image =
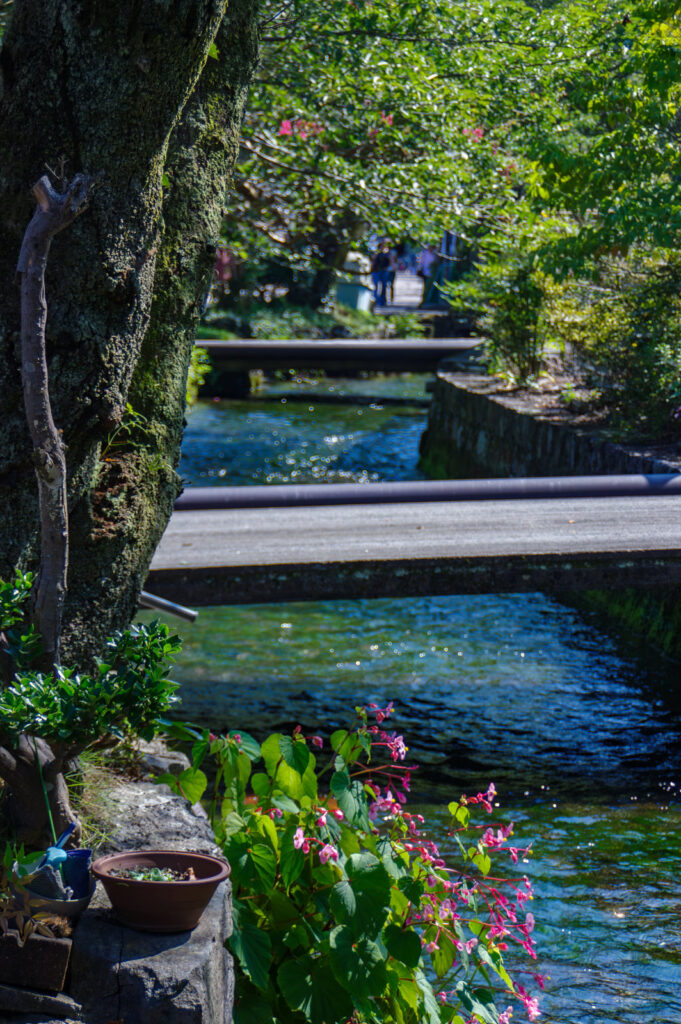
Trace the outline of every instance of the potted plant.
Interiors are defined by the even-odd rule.
[[[202,914],[218,885],[228,877],[230,869],[226,862],[205,854],[180,851],[141,850],[123,852],[99,858],[93,865],[92,872],[102,883],[118,918],[123,923],[138,930],[153,932],[174,932],[189,931],[196,927]]]

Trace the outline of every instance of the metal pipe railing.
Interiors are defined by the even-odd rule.
[[[355,484],[318,484],[188,488],[175,502],[175,511],[190,511],[250,508],[449,501],[465,501],[564,498],[591,498],[666,495],[681,494],[681,473],[668,474],[555,477],[536,478],[386,482]]]
[[[140,607],[164,612],[171,615],[188,622],[194,622],[198,615],[198,611],[194,610],[159,597],[148,592],[142,591],[139,598],[139,603]]]

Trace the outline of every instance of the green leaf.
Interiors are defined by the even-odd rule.
[[[286,960],[279,969],[277,976],[278,985],[286,1001],[292,1010],[301,1010],[312,1024],[332,1024],[345,1020],[351,1016],[354,1008],[352,999],[346,990],[337,980],[329,964],[310,957],[304,957],[297,960]]]
[[[476,852],[474,856],[471,858],[473,863],[477,866],[484,876],[487,876],[491,870],[492,864],[490,857],[485,852]]]
[[[346,770],[334,772],[331,778],[330,787],[331,791],[336,798],[340,809],[343,813],[347,822],[368,832],[371,828],[371,823],[368,814],[368,807],[364,787],[360,781],[351,778]]]
[[[299,771],[288,764],[281,749],[280,741],[284,739],[284,749],[287,750],[286,739],[279,734],[272,734],[261,747],[268,774],[272,778],[283,794],[294,800],[299,800],[306,795],[312,800],[317,799],[317,782],[314,766],[314,759],[307,748],[306,766],[302,776]],[[305,755],[297,755],[290,751],[290,760],[299,757],[300,764]]]
[[[305,864],[305,856],[302,850],[294,847],[293,842],[294,834],[297,828],[297,821],[292,820],[287,826],[285,831],[280,840],[280,868],[282,881],[287,891],[301,875]]]
[[[272,781],[269,776],[262,773],[255,773],[251,779],[251,787],[256,796],[261,798],[265,796],[270,792]]]
[[[353,934],[358,938],[363,936],[376,937],[386,921],[389,910],[391,891],[390,877],[381,863],[370,854],[352,854],[345,867],[349,878],[340,880],[332,887],[329,903],[331,911],[338,922],[347,925]]]
[[[183,796],[192,804],[197,803],[205,793],[208,783],[207,776],[200,768],[191,767],[181,772],[177,777],[178,786]]]
[[[467,807],[457,802],[453,802],[448,805],[448,811],[461,825],[465,827],[468,825],[470,818],[470,813]]]
[[[260,759],[261,755],[261,751],[260,744],[249,734],[242,731],[232,730],[226,735],[235,739],[238,737],[239,750],[244,753],[253,761]]]
[[[411,927],[404,930],[394,924],[389,924],[383,932],[383,940],[390,954],[408,967],[417,967],[421,959],[421,942],[417,933]]]
[[[271,941],[267,932],[249,921],[245,921],[237,928],[235,922],[235,930],[228,942],[230,949],[237,958],[242,968],[258,989],[265,989],[268,983],[271,958]]]
[[[438,949],[434,951],[431,955],[433,967],[438,978],[444,977],[451,968],[456,958],[457,950],[453,942],[445,932],[441,932],[437,940]]]
[[[270,889],[274,886],[277,865],[276,856],[274,852],[270,846],[263,843],[256,843],[250,850],[250,857],[256,872],[265,887],[265,890]]]
[[[456,986],[456,994],[465,1010],[471,1014],[475,1014],[483,1024],[498,1024],[498,1014],[496,1010],[493,993],[489,989],[473,988],[467,981],[459,981]]]
[[[208,57],[214,59],[219,59],[219,51],[214,41],[210,47],[208,53]]]
[[[414,976],[419,989],[422,995],[425,1014],[423,1021],[418,1024],[435,1024],[440,1024],[440,1015],[439,1006],[432,987],[424,972],[419,969],[416,971]]]
[[[330,933],[330,956],[334,973],[339,982],[352,993],[354,998],[379,997],[386,988],[388,980],[384,956],[377,944],[365,937],[357,938],[348,927],[340,925]]]
[[[297,740],[285,735],[280,735],[279,740],[279,748],[286,764],[297,771],[302,777],[312,756],[304,740]]]
[[[398,884],[398,888],[407,898],[413,904],[418,905],[424,893],[424,885],[419,881],[411,877],[404,877],[399,879]]]

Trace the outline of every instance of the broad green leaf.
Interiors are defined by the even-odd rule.
[[[242,968],[258,989],[265,989],[268,982],[268,974],[271,961],[271,941],[267,932],[249,921],[245,921],[234,931],[228,942],[229,948],[237,958]]]
[[[293,1010],[301,1010],[312,1024],[328,1024],[343,1021],[350,1017],[354,1009],[352,1000],[346,989],[338,983],[329,964],[309,957],[304,957],[297,960],[286,960],[279,969],[277,976],[278,985],[288,1004]]]
[[[407,898],[412,903],[418,905],[423,895],[424,891],[423,883],[411,877],[404,877],[399,879],[398,884],[399,889]]]
[[[377,937],[388,916],[391,894],[390,877],[381,863],[371,855],[363,854],[352,854],[346,865],[347,879],[342,879],[332,887],[329,904],[331,911],[338,922],[347,925],[350,931],[358,938],[362,936]]]
[[[451,802],[448,806],[449,813],[464,827],[468,825],[470,818],[470,813],[467,807],[457,802]]]
[[[357,938],[348,927],[340,925],[330,933],[330,955],[332,967],[338,981],[357,998],[378,997],[385,990],[388,980],[384,956],[378,945],[365,937]]]
[[[275,853],[270,846],[263,843],[255,843],[250,850],[250,857],[256,872],[266,890],[273,887],[276,875],[277,862]]]
[[[467,981],[459,981],[456,986],[456,994],[465,1010],[471,1014],[476,1014],[483,1024],[498,1024],[498,1015],[495,1006],[493,993],[487,989],[475,988]]]
[[[286,764],[297,771],[302,776],[306,769],[312,756],[311,753],[304,740],[296,740],[289,736],[279,735],[279,748]]]
[[[444,977],[450,969],[452,965],[457,957],[457,950],[455,945],[445,932],[441,932],[437,940],[438,949],[431,954],[433,967],[438,978]]]
[[[484,876],[487,876],[491,870],[492,864],[490,857],[485,852],[477,852],[472,858],[473,863],[477,866]]]
[[[414,972],[415,979],[422,996],[424,1010],[425,1014],[423,1024],[440,1024],[440,1016],[439,1007],[431,984],[423,971],[419,969]]]
[[[331,791],[336,798],[340,809],[343,813],[347,822],[366,831],[370,831],[371,825],[368,813],[368,808],[363,784],[357,780],[350,777],[347,770],[335,772],[332,776],[330,784]]]
[[[238,990],[235,1002],[233,1014],[234,1024],[275,1024],[270,1004],[266,997],[254,987],[249,978],[239,975],[237,986]]]
[[[207,776],[200,768],[190,767],[181,772],[177,777],[178,786],[183,796],[192,804],[197,803],[205,793],[208,783]]]
[[[280,842],[280,868],[282,881],[287,891],[301,875],[305,864],[305,856],[302,849],[296,849],[293,844],[293,837],[297,827],[297,821],[293,820],[288,824]]]
[[[390,954],[408,967],[417,967],[421,959],[421,942],[419,936],[413,929],[409,928],[403,930],[396,925],[390,923],[383,932],[383,940]]]

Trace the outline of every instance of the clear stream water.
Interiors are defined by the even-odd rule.
[[[573,610],[542,594],[287,604],[202,610],[195,625],[184,628],[185,650],[176,674],[182,684],[183,716],[217,727],[242,727],[257,734],[301,723],[306,729],[327,731],[346,722],[356,702],[396,700],[395,723],[420,765],[416,799],[437,820],[437,805],[494,780],[499,794],[499,816],[516,822],[515,843],[533,846],[533,854],[522,868],[534,881],[540,969],[551,977],[541,998],[542,1020],[559,1024],[681,1024],[681,771],[681,686],[678,667],[643,653]],[[417,444],[426,419],[423,409],[398,406],[325,405],[313,398],[300,401],[293,383],[257,401],[201,404],[190,415],[181,470],[188,484],[201,485],[417,478]],[[307,385],[313,392],[393,394],[423,397],[422,378],[388,379]]]

